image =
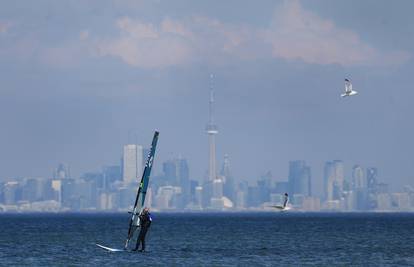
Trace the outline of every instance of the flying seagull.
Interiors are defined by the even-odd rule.
[[[345,79],[345,90],[344,94],[341,94],[341,98],[342,97],[352,96],[358,94],[356,90],[355,92],[352,88],[352,84],[349,79]]]

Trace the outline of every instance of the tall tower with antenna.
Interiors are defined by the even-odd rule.
[[[218,132],[218,129],[214,121],[214,114],[213,110],[214,106],[213,107],[214,101],[213,79],[214,77],[212,73],[210,76],[210,89],[209,110],[209,121],[206,127],[207,135],[208,133],[209,145],[209,174],[208,172],[210,182],[214,181],[217,177],[216,164],[216,151],[215,136]]]

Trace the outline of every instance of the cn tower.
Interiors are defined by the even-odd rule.
[[[215,136],[218,132],[217,126],[216,126],[214,122],[213,109],[214,100],[213,79],[214,77],[212,73],[210,76],[210,89],[209,110],[209,121],[206,127],[207,135],[208,133],[209,143],[209,181],[212,181],[211,182],[215,180],[217,176],[216,169],[216,151]]]

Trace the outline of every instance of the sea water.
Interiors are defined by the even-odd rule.
[[[96,265],[113,266],[283,266],[414,266],[414,214],[404,213],[272,213],[247,212],[242,213],[153,213],[153,222],[147,237],[147,253],[123,252],[111,253],[97,247],[94,243],[99,243],[109,247],[122,248],[127,234],[129,214],[0,214],[0,266],[92,266]]]

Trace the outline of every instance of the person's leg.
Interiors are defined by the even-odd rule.
[[[142,242],[142,251],[145,251],[145,237],[144,237],[141,242]]]
[[[141,249],[141,251],[145,251],[145,240],[146,234],[148,229],[146,228],[142,228],[142,230],[140,234],[141,244],[142,244]]]
[[[139,249],[140,239],[138,238],[136,242],[136,245],[134,251],[137,251]]]
[[[139,248],[139,243],[141,243],[141,250],[144,250],[145,248],[145,243],[144,245],[145,239],[144,241],[145,237],[145,233],[147,232],[145,228],[141,228],[141,230],[139,232],[137,240],[137,247],[136,245],[135,250],[138,250]]]

